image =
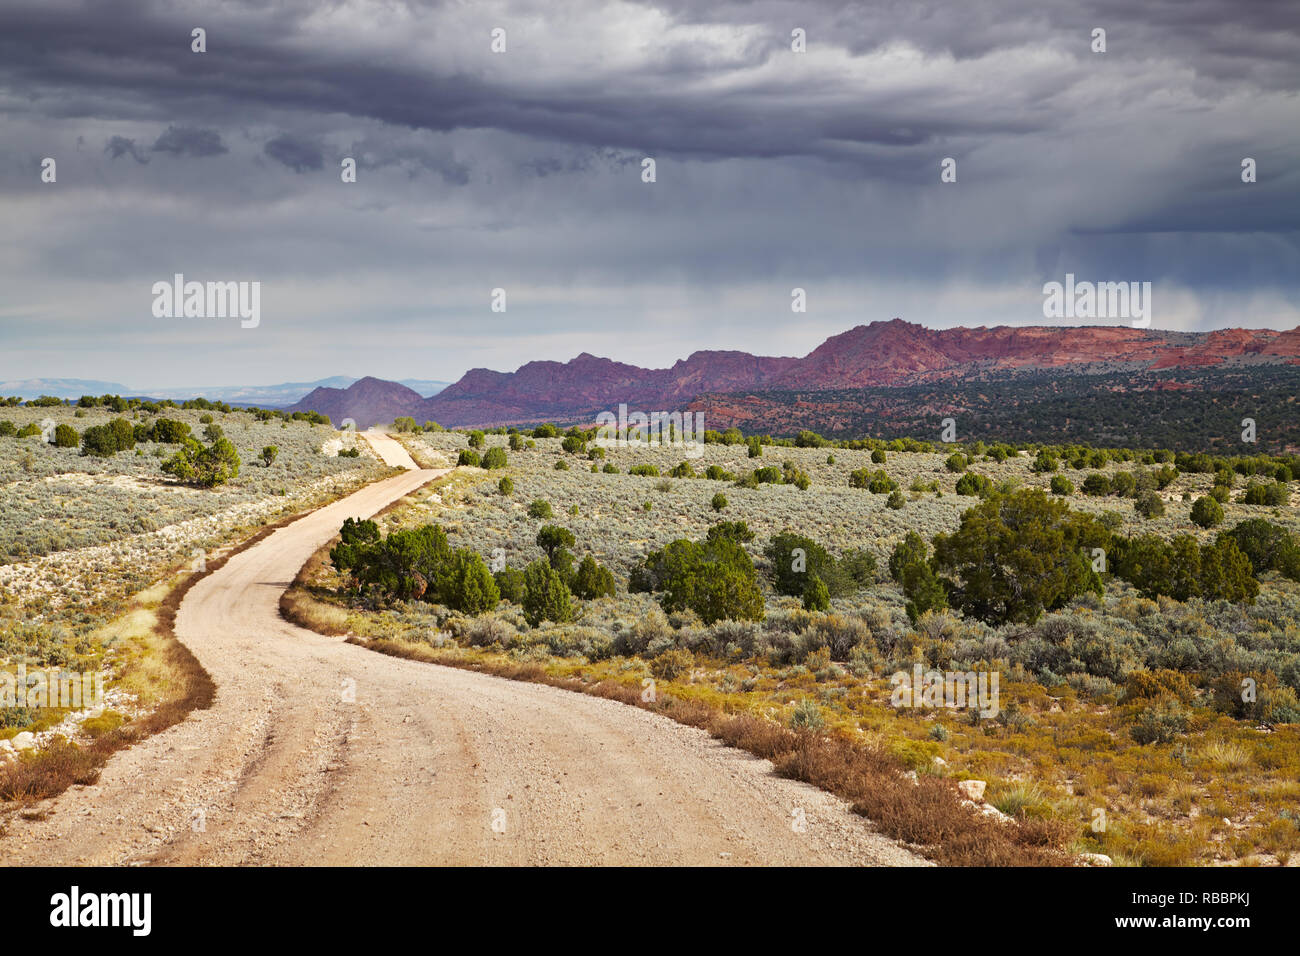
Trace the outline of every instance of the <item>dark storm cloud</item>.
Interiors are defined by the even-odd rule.
[[[541,335],[555,335],[553,358],[634,325],[667,362],[692,350],[672,335],[715,336],[707,345],[792,352],[852,323],[897,315],[934,324],[1041,321],[1040,283],[1068,270],[1102,279],[1150,279],[1176,286],[1189,304],[1171,320],[1193,325],[1291,322],[1300,293],[1300,4],[1241,0],[981,0],[952,3],[839,0],[657,0],[650,2],[519,0],[498,4],[156,0],[4,0],[0,15],[0,197],[28,222],[26,242],[0,257],[0,279],[22,337],[51,315],[94,336],[108,289],[133,317],[143,287],[176,271],[268,281],[268,318],[257,334],[285,360],[302,349],[276,304],[296,303],[323,350],[391,330],[457,339],[438,375],[456,377],[470,352],[517,338],[517,362],[543,354]],[[511,314],[480,328],[477,309],[494,286],[511,286]],[[791,285],[810,286],[811,318],[795,327],[787,305]],[[59,188],[32,193],[43,156],[59,157]],[[341,158],[356,159],[358,183],[344,186],[337,172]],[[509,30],[508,53],[489,53],[489,30]],[[957,159],[957,183],[939,185],[939,161]],[[1260,181],[1241,183],[1239,162],[1256,157]],[[193,27],[206,28],[208,53],[190,52]],[[1106,54],[1088,49],[1094,27],[1107,30]],[[645,156],[657,159],[657,183],[639,180]],[[793,28],[807,31],[807,53],[790,51]],[[146,162],[152,151],[203,162]],[[87,283],[75,300],[49,295]],[[273,280],[300,284],[276,299]],[[353,370],[304,369],[300,379]]]
[[[168,127],[166,131],[160,135],[152,147],[153,152],[168,153],[178,157],[182,156],[198,158],[221,155],[229,151],[222,142],[220,134],[214,130],[185,127]]]
[[[309,141],[297,139],[286,133],[264,144],[264,153],[297,173],[320,170],[324,163],[323,151],[319,145]]]
[[[360,169],[374,171],[396,166],[404,167],[412,179],[422,171],[438,174],[449,185],[465,186],[470,180],[470,166],[456,158],[449,150],[437,151],[395,144],[391,140],[386,142],[368,141],[354,143],[348,153],[355,158]]]
[[[402,126],[441,131],[489,127],[541,139],[717,158],[807,155],[857,164],[872,175],[889,174],[890,166],[872,159],[870,146],[894,150],[971,138],[1022,134],[1065,126],[1070,116],[1032,108],[1056,90],[914,90],[883,98],[865,86],[856,100],[801,90],[791,77],[774,87],[714,96],[692,92],[691,82],[724,75],[740,66],[688,45],[629,70],[627,79],[654,77],[654,84],[547,85],[547,77],[494,76],[490,69],[439,71],[436,56],[427,65],[366,58],[349,51],[346,30],[333,37],[333,45],[306,49],[289,44],[313,5],[275,4],[235,6],[233,14],[195,15],[208,22],[209,54],[189,50],[189,23],[165,7],[134,0],[111,0],[94,4],[21,7],[0,14],[0,70],[15,86],[60,88],[62,100],[88,97],[100,116],[116,109],[121,115],[198,109],[231,119],[249,109],[336,112]],[[1130,4],[979,0],[960,7],[920,4],[794,4],[668,5],[683,22],[752,24],[759,14],[770,18],[752,52],[753,63],[789,56],[789,24],[808,30],[810,49],[838,47],[859,55],[904,41],[920,50],[967,60],[1031,44],[1064,44],[1086,52],[1090,27],[1106,25],[1114,59],[1152,57],[1173,49],[1190,74],[1262,87],[1295,89],[1300,75],[1300,5],[1206,0]],[[58,36],[64,56],[46,57],[37,39]],[[962,109],[956,93],[981,95],[983,110]],[[1062,78],[1060,89],[1087,77]]]
[[[139,163],[143,165],[148,163],[148,158],[142,155],[137,148],[134,140],[121,136],[113,136],[105,146],[105,150],[113,159],[117,159],[124,155],[129,155]]]

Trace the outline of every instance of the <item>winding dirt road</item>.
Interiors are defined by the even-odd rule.
[[[278,615],[278,598],[307,558],[331,538],[347,516],[369,516],[444,472],[420,471],[394,440],[370,433],[371,446],[387,461],[411,470],[365,488],[282,528],[191,588],[177,615],[176,633],[211,673],[219,689],[214,706],[112,758],[96,786],[76,788],[44,804],[44,820],[13,820],[0,852],[12,864],[397,864],[796,864],[907,865],[923,862],[875,832],[839,800],[807,785],[775,777],[768,764],[663,717],[605,699],[385,656],[290,625]]]

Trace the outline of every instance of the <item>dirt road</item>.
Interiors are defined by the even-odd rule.
[[[922,862],[872,830],[839,800],[804,784],[776,778],[769,764],[719,744],[704,733],[620,703],[536,685],[387,657],[290,625],[278,616],[279,596],[308,557],[334,535],[345,517],[371,515],[442,472],[420,471],[394,440],[373,434],[366,437],[385,460],[413,470],[370,486],[295,522],[239,555],[191,589],[178,612],[176,632],[210,671],[219,689],[215,706],[113,758],[94,787],[77,788],[47,803],[43,821],[14,820],[0,847],[5,862],[20,864],[800,864],[907,865]]]

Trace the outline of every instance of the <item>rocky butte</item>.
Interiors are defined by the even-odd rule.
[[[1170,332],[1124,326],[1009,326],[933,329],[896,318],[855,327],[830,338],[804,357],[762,357],[739,351],[699,351],[665,369],[647,369],[584,353],[567,362],[534,361],[510,373],[476,368],[429,400],[396,383],[366,377],[346,389],[318,388],[291,407],[295,410],[317,410],[337,423],[350,416],[362,427],[403,415],[452,427],[485,427],[543,421],[594,421],[596,415],[624,404],[641,409],[681,409],[699,395],[765,390],[813,391],[910,385],[1037,369],[1096,374],[1100,372],[1211,367],[1232,364],[1300,364],[1300,330],[1228,329],[1205,333]]]

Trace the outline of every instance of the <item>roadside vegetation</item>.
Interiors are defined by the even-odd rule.
[[[239,410],[206,401],[154,404],[108,396],[88,397],[72,404],[49,400],[0,406],[0,486],[5,504],[0,522],[0,668],[12,674],[18,665],[103,674],[109,701],[102,713],[77,713],[50,707],[0,707],[0,800],[23,800],[53,792],[95,773],[113,750],[173,722],[203,699],[206,675],[169,633],[178,588],[214,567],[221,549],[251,537],[285,518],[334,499],[390,472],[366,450],[345,458],[338,451],[357,447],[356,436],[341,435],[313,413],[290,416],[262,410]],[[37,745],[16,758],[7,748],[22,734],[35,735]]]
[[[1213,456],[1141,450],[896,441],[829,442],[810,432],[784,443],[738,433],[712,434],[700,457],[686,459],[680,447],[597,447],[586,432],[548,428],[479,434],[415,428],[402,437],[412,453],[453,464],[466,450],[479,457],[363,528],[355,526],[305,570],[285,609],[298,620],[392,653],[540,679],[667,709],[722,736],[744,736],[753,752],[776,746],[778,768],[865,802],[867,789],[893,794],[897,781],[937,801],[983,834],[964,861],[1043,862],[1067,853],[1106,853],[1116,864],[1277,863],[1300,853],[1300,826],[1292,809],[1300,792],[1300,521],[1290,497],[1298,464],[1294,456]],[[996,715],[963,708],[893,706],[894,674],[922,671],[996,673],[1002,678]],[[956,858],[896,819],[891,831],[950,863]],[[986,781],[980,812],[962,805],[955,783]],[[996,840],[984,825],[1007,827],[987,807],[1019,822]],[[504,460],[490,470],[480,465],[496,449]]]

